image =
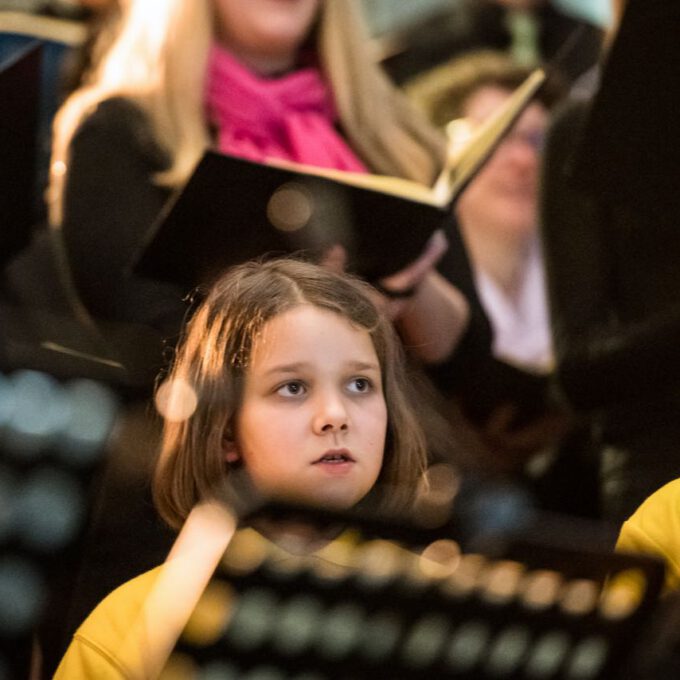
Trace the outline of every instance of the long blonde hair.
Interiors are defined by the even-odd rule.
[[[171,159],[168,168],[155,179],[161,185],[176,187],[184,183],[210,142],[210,134],[202,105],[208,54],[214,33],[211,0],[120,0],[122,15],[113,36],[102,35],[100,44],[106,46],[84,85],[68,98],[55,117],[50,184],[48,198],[50,222],[53,226],[61,225],[63,190],[68,167],[70,142],[83,118],[105,99],[118,96],[133,100],[148,116],[157,141]],[[333,90],[342,128],[354,149],[373,171],[407,178],[430,184],[440,170],[444,155],[443,139],[410,104],[375,63],[370,48],[369,40],[356,0],[323,0],[316,34],[316,43],[321,66]]]

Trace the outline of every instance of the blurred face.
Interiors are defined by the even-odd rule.
[[[332,312],[304,303],[268,321],[254,348],[246,376],[242,406],[236,418],[236,439],[232,450],[227,450],[227,461],[240,459],[257,489],[267,496],[343,509],[353,506],[367,494],[376,482],[382,466],[387,424],[387,410],[381,386],[381,369],[369,332],[353,326],[345,319]]]
[[[216,14],[217,33],[219,40],[241,60],[252,67],[264,73],[268,73],[289,69],[294,65],[299,48],[306,38],[317,16],[321,0],[213,0]]]
[[[537,224],[537,198],[540,151],[548,120],[548,113],[542,104],[535,102],[528,107],[478,175],[461,196],[458,206],[459,214],[462,224],[477,229],[487,230],[490,236],[525,236],[534,232]],[[476,91],[468,100],[463,114],[474,123],[481,123],[497,110],[511,94],[504,89],[493,86],[485,86]]]

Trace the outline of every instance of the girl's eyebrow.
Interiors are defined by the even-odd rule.
[[[310,364],[303,362],[298,362],[290,364],[276,365],[266,370],[263,375],[267,376],[277,374],[294,374],[310,367]],[[352,371],[380,371],[380,367],[378,363],[374,362],[357,361],[348,362],[347,368]]]

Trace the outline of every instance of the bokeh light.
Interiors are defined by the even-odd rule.
[[[182,379],[171,379],[164,382],[157,391],[155,397],[155,401],[156,409],[162,417],[171,422],[181,422],[186,420],[192,416],[198,404],[196,392],[190,384]]]

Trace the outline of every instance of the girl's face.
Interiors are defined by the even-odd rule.
[[[240,459],[257,489],[267,496],[339,509],[349,508],[362,499],[375,484],[382,466],[387,426],[387,409],[381,385],[381,369],[370,335],[335,313],[304,303],[279,315],[266,323],[254,347],[246,376],[242,406],[236,417],[235,442],[226,444],[226,459],[232,463]]]
[[[259,71],[266,74],[289,69],[295,64],[297,52],[309,33],[318,12],[322,0],[213,0],[215,9],[218,39],[239,59]]]

